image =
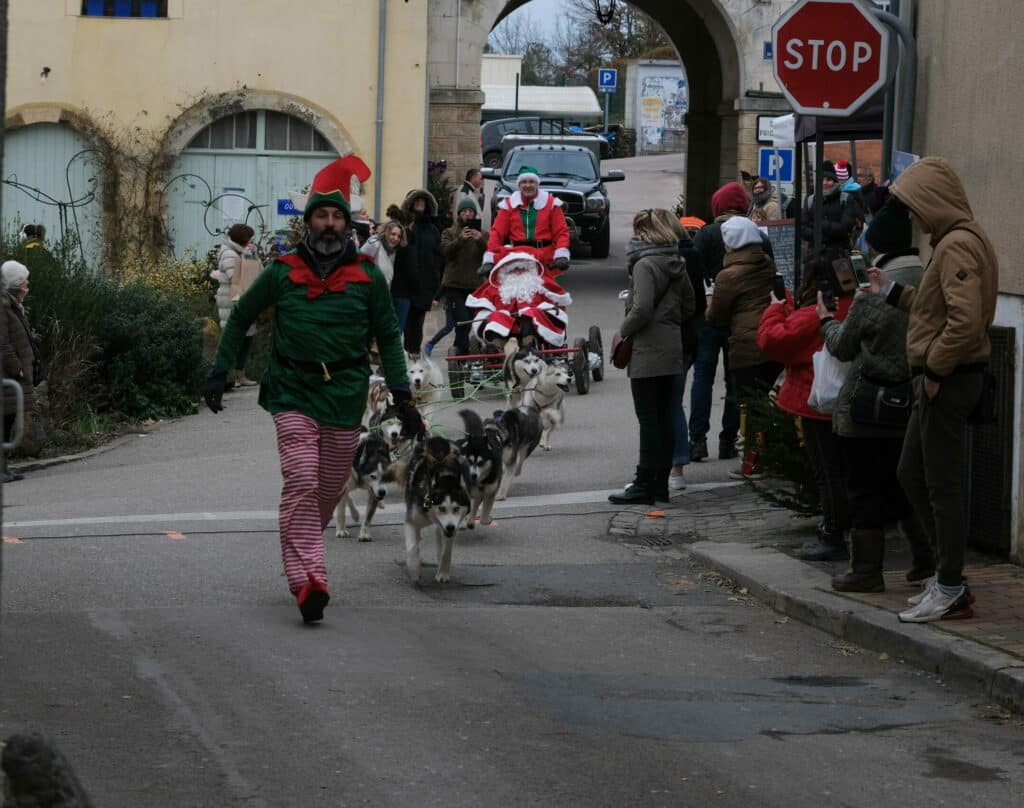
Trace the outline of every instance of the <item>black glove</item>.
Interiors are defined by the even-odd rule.
[[[223,395],[226,387],[227,372],[216,368],[211,368],[207,375],[207,378],[204,390],[204,400],[209,409],[214,413],[216,413],[224,409],[222,402]]]
[[[489,275],[495,265],[491,262],[487,262],[483,263],[477,271],[478,276],[485,277]]]
[[[569,259],[565,257],[559,257],[555,258],[552,264],[553,268],[562,271],[566,271],[569,267]]]
[[[392,388],[391,394],[403,425],[402,432],[403,437],[410,438],[419,438],[426,432],[423,418],[416,407],[411,392],[406,388]]]

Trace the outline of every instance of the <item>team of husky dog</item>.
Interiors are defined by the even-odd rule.
[[[421,533],[433,525],[437,542],[437,583],[448,583],[454,539],[459,529],[474,529],[476,523],[491,525],[494,502],[506,499],[512,480],[520,475],[526,460],[539,446],[549,451],[551,432],[564,422],[564,397],[571,381],[567,368],[560,362],[547,363],[538,352],[509,340],[502,372],[507,407],[485,418],[470,409],[459,410],[466,435],[458,441],[428,434],[407,435],[382,378],[371,379],[362,434],[347,488],[335,512],[337,537],[348,537],[347,514],[359,525],[358,541],[372,541],[371,522],[377,510],[382,507],[389,482],[403,487],[405,506],[404,531],[407,573],[412,584],[419,585]],[[408,365],[410,384],[419,412],[427,414],[437,406],[444,385],[441,370],[429,358],[420,357]],[[361,516],[351,496],[359,489],[366,493],[366,506]]]

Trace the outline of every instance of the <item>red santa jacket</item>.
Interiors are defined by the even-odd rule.
[[[561,201],[541,188],[531,204],[536,213],[532,236],[528,234],[524,226],[522,211],[529,209],[518,190],[500,203],[497,215],[491,227],[487,250],[483,258],[483,263],[495,263],[518,246],[516,242],[539,242],[544,245],[533,250],[544,266],[549,266],[555,258],[570,258],[570,234],[561,205]]]
[[[790,414],[816,420],[832,420],[830,415],[811,408],[807,403],[814,377],[812,360],[813,354],[823,347],[819,318],[815,306],[808,305],[793,312],[792,299],[787,293],[787,303],[783,305],[774,304],[767,306],[760,322],[757,337],[757,345],[766,356],[785,365],[786,376],[778,395],[777,404],[780,409]],[[841,322],[846,316],[854,298],[845,297],[837,299],[837,309],[833,316]]]

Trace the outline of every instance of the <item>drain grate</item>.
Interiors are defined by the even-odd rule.
[[[636,543],[649,547],[654,547],[658,548],[671,547],[674,543],[672,539],[664,536],[648,535],[635,536]]]

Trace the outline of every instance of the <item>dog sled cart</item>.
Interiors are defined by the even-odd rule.
[[[462,354],[453,346],[446,357],[452,399],[464,399],[467,386],[473,391],[492,384],[501,384],[501,373],[506,356],[504,349],[509,338],[517,338],[521,346],[528,346],[549,363],[562,362],[570,373],[570,382],[581,396],[589,393],[591,381],[602,381],[604,376],[604,356],[602,335],[598,326],[590,325],[587,338],[579,337],[570,342],[567,331],[568,321],[564,308],[571,304],[571,298],[529,249],[518,248],[497,263],[488,279],[467,299],[467,306],[476,311],[470,338],[470,353]],[[524,281],[530,289],[516,297],[515,290],[509,291],[508,284],[516,285],[517,281]]]

